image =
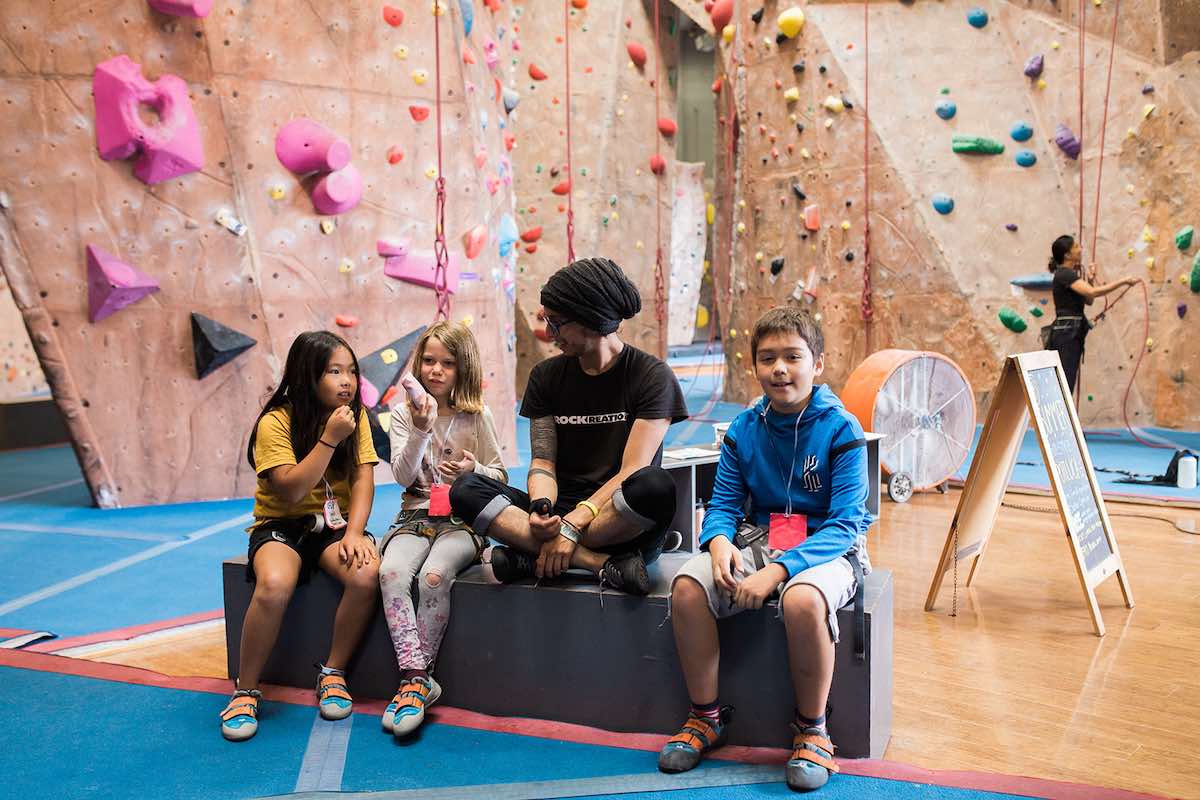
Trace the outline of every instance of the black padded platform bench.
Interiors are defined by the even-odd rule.
[[[443,704],[498,716],[528,717],[582,724],[615,731],[675,733],[686,714],[688,703],[666,610],[670,580],[689,555],[666,554],[650,567],[655,590],[645,599],[605,590],[602,605],[597,581],[573,577],[546,585],[493,583],[489,567],[475,566],[460,575],[453,590],[451,621],[435,673],[444,689]],[[892,711],[893,590],[891,572],[878,569],[866,578],[866,660],[854,659],[852,607],[838,611],[842,638],[837,647],[829,726],[840,757],[882,757],[890,734]],[[721,701],[736,706],[730,744],[788,748],[794,699],[789,676],[783,625],[773,605],[758,612],[746,612],[718,623],[722,642]],[[280,685],[307,686],[315,682],[313,665],[327,654],[340,585],[318,572],[309,585],[297,589],[262,681]],[[355,696],[390,698],[397,687],[399,674],[381,610],[350,668],[347,682]],[[229,675],[236,676],[242,621],[253,589],[244,576],[244,556],[223,563]]]

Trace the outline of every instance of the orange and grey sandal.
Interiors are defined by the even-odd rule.
[[[392,732],[394,736],[402,737],[412,732],[422,724],[426,709],[438,700],[443,690],[433,676],[427,678],[417,677],[405,682],[400,688],[385,711],[383,722],[384,729]]]
[[[789,788],[799,791],[810,791],[824,786],[831,774],[841,770],[833,758],[835,747],[828,738],[816,733],[806,733],[794,724],[793,752],[786,766],[786,778]]]
[[[242,690],[238,689],[233,695],[225,709],[220,714],[222,735],[229,741],[244,741],[254,736],[257,731],[258,724],[257,720],[258,702],[261,697],[261,692],[257,690]]]
[[[730,706],[722,706],[717,722],[692,712],[679,732],[668,741],[659,754],[658,765],[660,771],[667,773],[677,773],[689,770],[698,765],[704,754],[724,744],[727,737],[728,725],[734,709]]]
[[[321,673],[318,679],[317,688],[318,708],[322,717],[329,720],[339,720],[351,715],[353,708],[353,701],[348,691],[343,671],[328,673]]]

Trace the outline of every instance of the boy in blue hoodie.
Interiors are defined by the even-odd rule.
[[[659,753],[659,769],[673,773],[695,768],[705,753],[724,744],[733,710],[718,701],[719,646],[716,620],[749,609],[758,609],[778,591],[780,613],[785,625],[796,703],[793,752],[786,768],[787,786],[800,792],[820,788],[837,769],[825,724],[825,710],[834,667],[834,644],[838,639],[837,610],[855,597],[859,575],[869,571],[865,535],[873,519],[866,507],[869,488],[864,434],[860,425],[828,387],[812,385],[824,369],[823,333],[814,319],[802,309],[772,308],[756,322],[750,348],[764,397],[736,417],[725,436],[700,540],[703,552],[686,563],[672,582],[672,613],[674,633],[691,704],[687,722]]]

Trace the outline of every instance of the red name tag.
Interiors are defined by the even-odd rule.
[[[770,517],[768,540],[768,549],[786,551],[805,541],[807,536],[807,517],[803,514],[794,513],[789,516],[781,513],[773,513]]]
[[[430,489],[430,503],[428,513],[430,517],[447,517],[451,515],[451,506],[449,496],[450,485],[443,483],[434,483]]]

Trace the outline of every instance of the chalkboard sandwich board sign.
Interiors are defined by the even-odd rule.
[[[990,536],[1011,476],[1025,431],[1031,418],[1097,636],[1106,632],[1095,594],[1095,587],[1109,577],[1116,574],[1127,608],[1133,608],[1132,592],[1057,352],[1040,351],[1007,357],[991,405],[926,602],[926,611],[932,610],[946,572],[957,567],[958,560],[972,558],[967,584],[971,585]]]

